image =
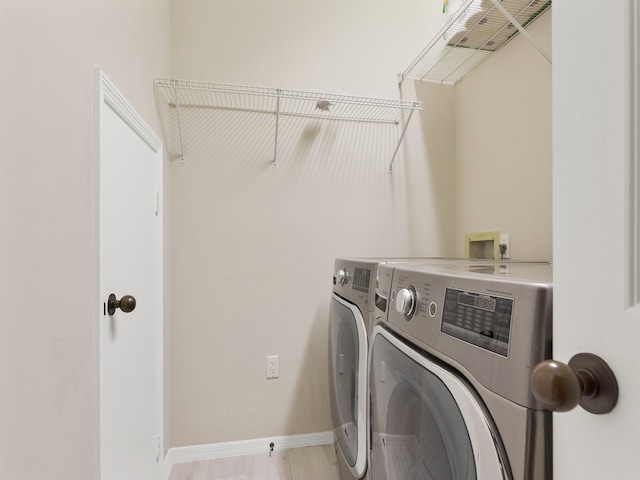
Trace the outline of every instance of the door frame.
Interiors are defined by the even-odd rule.
[[[101,127],[101,108],[109,108],[150,147],[156,156],[154,171],[156,193],[156,210],[157,220],[155,229],[156,255],[156,276],[154,284],[156,302],[155,309],[158,313],[160,326],[156,331],[156,376],[157,394],[156,403],[157,407],[156,429],[158,436],[157,452],[158,456],[158,479],[163,475],[164,465],[164,316],[163,233],[164,229],[162,201],[163,197],[163,146],[162,142],[102,71],[97,66],[94,70],[93,142],[94,157],[93,168],[93,217],[94,273],[93,353],[94,429],[94,479],[99,480],[101,475],[100,389],[101,369],[100,326],[103,319],[103,303],[106,299],[100,298],[101,287],[100,283],[101,263],[100,228],[100,209],[101,181],[100,177],[101,143],[100,133]]]

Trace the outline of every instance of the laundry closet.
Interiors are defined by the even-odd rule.
[[[551,261],[551,65],[521,34],[454,86],[397,78],[448,18],[440,0],[395,2],[265,3],[174,2],[172,9],[172,77],[179,80],[203,82],[201,90],[230,88],[232,97],[244,96],[242,108],[193,108],[178,84],[164,84],[173,101],[157,91],[160,116],[165,115],[165,139],[170,138],[170,340],[169,363],[170,387],[168,447],[184,447],[267,437],[323,434],[331,429],[327,376],[327,323],[333,261],[337,256],[462,256],[464,233],[496,229],[511,234],[512,258]],[[338,118],[337,102],[323,99],[352,97],[403,102],[397,123]],[[292,93],[307,95],[316,107],[313,117],[261,115],[262,103]],[[526,29],[547,51],[551,50],[551,10]],[[279,357],[279,377],[266,379],[265,359],[273,354]]]
[[[160,464],[179,448],[192,456],[211,446],[243,447],[268,437],[279,442],[330,442],[331,424],[327,377],[327,333],[332,266],[336,256],[461,255],[465,233],[498,229],[511,235],[512,258],[551,259],[551,67],[524,37],[519,36],[454,86],[397,79],[447,18],[442,0],[263,1],[139,0],[107,3],[33,0],[28,2],[1,2],[0,18],[5,97],[1,117],[0,215],[4,228],[0,243],[1,289],[0,377],[5,386],[0,401],[0,478],[86,480],[100,471],[98,331],[105,325],[108,298],[98,299],[98,202],[96,68],[102,71],[163,143],[164,201],[156,195],[148,208],[164,214],[164,377],[164,423],[148,444]],[[634,430],[620,427],[636,420],[638,359],[632,342],[638,321],[628,302],[637,300],[636,241],[610,232],[637,233],[637,184],[629,181],[636,164],[638,113],[627,108],[638,99],[638,2],[631,0],[614,6],[574,1],[559,2],[526,30],[549,52],[553,17],[553,204],[554,302],[554,357],[566,361],[583,349],[603,355],[619,377],[621,400],[612,415],[601,418],[577,412],[554,417],[554,448],[562,455],[553,465],[564,479],[579,471],[605,478],[612,463],[623,478],[633,477]],[[162,131],[162,106],[154,97],[155,78],[247,86],[279,91],[311,92],[316,116],[336,114],[336,103],[319,94],[419,102],[408,123],[406,110],[398,124],[283,116],[276,132],[274,116],[244,111],[210,112],[203,108],[181,110],[182,139],[177,130]],[[267,356],[278,358],[278,378],[267,378]],[[613,308],[606,316],[592,306],[597,297]],[[172,124],[178,109],[166,104]],[[117,291],[117,299],[137,292]]]

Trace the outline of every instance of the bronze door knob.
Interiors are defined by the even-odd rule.
[[[123,313],[128,313],[134,310],[136,306],[136,300],[133,296],[129,295],[124,295],[119,301],[113,293],[108,296],[107,310],[109,315],[114,315],[116,310],[119,308]]]
[[[618,397],[618,385],[614,374],[605,361],[595,355],[587,353],[580,353],[571,358],[568,365],[554,360],[546,360],[537,364],[531,372],[530,384],[533,395],[548,410],[559,412],[565,412],[571,410],[578,404],[590,413],[599,414],[609,413],[616,405]]]

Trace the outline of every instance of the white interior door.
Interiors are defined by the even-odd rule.
[[[97,463],[97,476],[102,480],[156,480],[160,472],[162,445],[162,321],[162,224],[160,195],[162,179],[162,148],[159,140],[100,71],[96,71],[96,151],[98,179],[99,205],[98,249],[99,253],[99,308],[97,321],[99,358],[99,402],[98,413],[99,457]],[[136,299],[135,309],[127,313],[123,305],[110,314],[107,301],[111,293],[119,300],[127,294]]]
[[[617,405],[610,414],[592,415],[578,407],[568,413],[554,413],[554,479],[639,479],[637,460],[640,438],[637,433],[640,423],[640,356],[637,349],[640,336],[640,295],[638,227],[640,223],[638,163],[638,0],[607,3],[564,0],[553,3],[553,26],[554,224],[554,358],[565,363],[577,352],[591,352],[604,359],[616,375],[620,394]]]

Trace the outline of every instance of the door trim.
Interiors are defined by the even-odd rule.
[[[627,113],[629,125],[628,133],[629,139],[628,166],[629,180],[628,188],[629,202],[629,213],[628,217],[629,227],[627,247],[629,251],[628,296],[626,307],[636,313],[640,312],[640,247],[638,243],[640,239],[640,221],[638,217],[640,213],[640,136],[637,132],[640,127],[640,48],[638,44],[640,40],[640,5],[636,2],[629,2],[629,46],[630,64],[627,89],[629,96],[628,109]]]
[[[100,331],[100,324],[103,314],[103,301],[100,297],[100,267],[101,259],[100,236],[100,164],[101,156],[100,149],[101,109],[107,106],[162,159],[163,155],[163,146],[162,142],[113,84],[100,68],[94,68],[93,145],[93,217],[94,273],[93,304],[95,308],[93,318],[93,357],[94,370],[93,381],[94,403],[94,479],[100,480]],[[156,378],[158,389],[156,401],[158,414],[156,425],[158,440],[158,475],[161,476],[164,456],[164,327],[163,290],[164,286],[163,269],[163,165],[161,160],[155,164],[155,186],[157,194],[156,211],[157,218],[155,235],[156,243],[156,274],[155,284],[157,304],[155,309],[158,313],[160,326],[157,330],[156,346],[157,365]]]

